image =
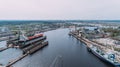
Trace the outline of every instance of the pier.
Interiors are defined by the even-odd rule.
[[[6,66],[6,67],[10,67],[14,64],[22,59],[28,55],[28,53],[27,53],[23,55],[22,55],[19,57],[9,62]]]
[[[0,52],[1,52],[9,48],[10,47],[5,47],[7,48],[0,48]]]
[[[82,42],[85,43],[86,46],[89,47],[92,45],[96,46],[102,50],[102,51],[106,52],[106,50],[111,50],[115,55],[116,53],[116,57],[117,61],[119,61],[120,63],[120,54],[119,53],[115,51],[105,47],[105,46],[99,44],[91,41],[85,38],[80,36],[74,32],[70,32],[69,35],[71,35]]]
[[[13,67],[11,66],[25,57],[36,52],[38,50],[48,45],[48,41],[44,42],[43,42],[40,44],[31,49],[26,53],[15,59],[10,61],[5,67]]]
[[[87,47],[90,47],[88,46],[93,45],[99,47],[101,49],[107,49],[105,47],[97,43],[91,41],[87,39],[76,34],[73,32],[71,32],[69,33],[77,39],[81,41],[86,44]]]
[[[71,32],[68,34],[73,36],[78,40],[79,40],[84,43],[87,44],[85,45],[89,47],[91,44],[91,42],[84,38],[80,37],[80,36],[75,34],[72,32]]]

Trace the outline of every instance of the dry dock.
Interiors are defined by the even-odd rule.
[[[48,41],[44,42],[42,44],[38,45],[29,51],[28,52],[29,54],[33,54],[34,53],[38,50],[48,45]]]

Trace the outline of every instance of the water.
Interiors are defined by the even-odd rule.
[[[10,48],[1,52],[0,53],[0,63],[2,63],[4,65],[8,64],[8,62],[15,58],[16,58],[21,55],[22,55],[22,51],[20,49]]]
[[[92,30],[96,29],[98,27],[84,27],[85,29]]]
[[[6,43],[8,42],[5,41],[0,41],[0,48],[5,48],[6,47]]]
[[[45,33],[46,36],[47,34],[47,40],[49,41],[49,45],[41,50],[38,51],[32,55],[30,55],[26,57],[12,66],[17,67],[50,67],[53,63],[56,57],[61,56],[61,59],[57,60],[59,61],[63,61],[58,63],[57,61],[58,66],[59,65],[61,65],[61,67],[111,67],[111,66],[105,63],[100,60],[95,56],[87,51],[86,47],[85,45],[74,38],[69,36],[68,35],[69,30],[67,29],[60,29],[51,31]]]

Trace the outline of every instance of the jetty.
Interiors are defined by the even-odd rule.
[[[23,55],[22,55],[19,57],[15,59],[10,61],[5,67],[10,67],[14,64],[28,55],[28,53],[27,53]]]
[[[0,48],[0,52],[1,52],[9,48],[10,47],[6,47],[4,48]]]
[[[11,66],[25,57],[36,52],[38,50],[48,45],[48,41],[44,42],[42,42],[42,43],[36,46],[28,51],[26,51],[28,52],[15,59],[10,61],[9,62],[5,67],[13,67]]]

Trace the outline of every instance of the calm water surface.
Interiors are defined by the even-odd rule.
[[[105,63],[100,60],[95,56],[87,51],[86,47],[85,45],[74,38],[69,36],[68,35],[69,30],[67,29],[59,29],[57,30],[49,31],[44,34],[47,36],[47,40],[49,41],[49,45],[41,50],[38,51],[32,55],[30,55],[26,57],[20,61],[15,64],[14,63],[14,67],[48,67],[52,66],[53,63],[54,65],[54,61],[56,57],[60,56],[61,58],[55,61],[59,63],[56,63],[56,66],[58,67],[57,64],[60,65],[63,67],[113,67]],[[60,62],[57,61],[62,61]]]

